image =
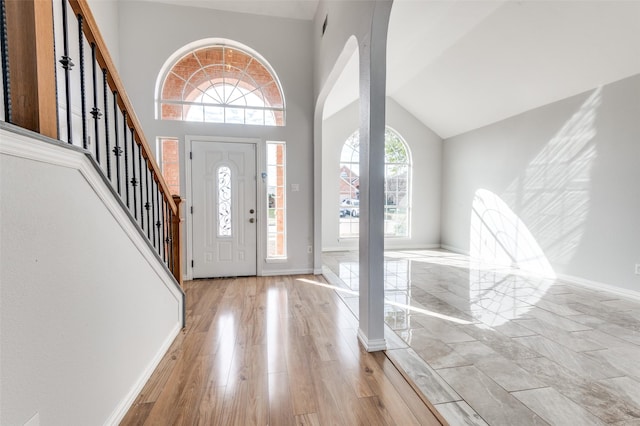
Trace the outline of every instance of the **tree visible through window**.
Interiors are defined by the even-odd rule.
[[[387,127],[385,131],[385,182],[384,233],[386,237],[409,237],[410,191],[410,153],[406,144],[396,132]],[[339,234],[341,238],[355,237],[359,236],[359,218],[360,214],[359,197],[359,132],[355,131],[344,143],[341,154],[339,175],[339,219],[340,223]]]

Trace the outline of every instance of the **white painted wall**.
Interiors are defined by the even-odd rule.
[[[88,3],[94,17],[114,63],[119,72],[120,66],[119,52],[120,48],[119,23],[119,5],[121,2],[117,0],[88,0]]]
[[[351,36],[355,36],[358,40],[365,40],[370,33],[376,1],[338,1],[320,0],[313,23],[314,67],[314,92],[317,100],[324,90],[326,96],[343,69],[333,70],[347,42]],[[326,16],[327,26],[324,36],[322,36],[322,26]],[[344,66],[351,55],[351,51],[344,61]]]
[[[264,259],[258,259],[265,274],[307,272],[312,271],[312,254],[307,253],[307,247],[313,243],[313,181],[312,120],[313,114],[311,21],[306,21],[262,16],[136,1],[129,1],[120,3],[121,75],[150,144],[159,136],[178,136],[183,148],[185,135],[235,137],[282,141],[287,142],[287,230],[288,260],[282,263],[264,263]],[[234,40],[255,50],[271,64],[281,82],[286,102],[286,127],[247,126],[228,124],[195,123],[155,120],[154,102],[156,78],[165,62],[175,51],[192,42],[213,37]],[[185,192],[184,157],[181,157],[182,197],[189,196]],[[299,192],[291,192],[291,184],[299,184]]]
[[[402,136],[410,149],[413,163],[412,174],[412,195],[411,238],[385,238],[385,248],[419,248],[440,246],[440,205],[442,140],[392,99],[387,97],[387,124]],[[339,200],[337,196],[339,185],[339,169],[340,155],[344,142],[359,127],[359,105],[357,101],[323,121],[322,168],[323,182],[322,191],[322,244],[323,250],[337,250],[358,249],[358,240],[353,238],[339,239]]]
[[[0,425],[22,425],[38,413],[41,425],[84,425],[117,424],[180,329],[182,312],[180,292],[119,206],[114,209],[115,199],[84,155],[1,130],[0,135],[0,340]]]
[[[470,230],[470,216],[475,190],[486,189],[501,197],[529,229],[545,254],[556,274],[573,277],[586,282],[604,283],[628,290],[640,290],[640,276],[634,274],[634,265],[640,262],[640,142],[640,74],[576,96],[542,107],[466,134],[444,141],[443,170],[442,244],[464,252],[468,251],[473,234]]]

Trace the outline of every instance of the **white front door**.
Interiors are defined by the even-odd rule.
[[[191,183],[193,212],[192,217],[192,238],[193,278],[199,278],[256,275],[257,249],[256,236],[256,146],[251,143],[235,143],[192,141]]]

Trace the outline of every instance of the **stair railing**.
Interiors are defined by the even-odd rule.
[[[111,57],[86,0],[2,0],[1,40],[3,101],[1,105],[4,121],[81,148],[95,160],[95,164],[104,175],[150,245],[178,281],[182,285],[180,214],[180,196],[172,196],[157,164]]]

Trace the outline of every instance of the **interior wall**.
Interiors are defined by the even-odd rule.
[[[88,0],[88,4],[97,23],[101,34],[106,44],[112,59],[119,72],[120,70],[120,63],[119,52],[120,48],[119,25],[119,4],[123,2],[116,0]]]
[[[0,135],[0,293],[0,425],[32,425],[92,425],[117,423],[139,391],[141,385],[180,329],[182,317],[182,297],[168,271],[162,267],[122,209],[113,211],[109,206],[116,200],[84,154],[70,150],[42,151],[50,145],[3,131]],[[73,164],[79,164],[92,172],[89,178]],[[10,142],[12,147],[9,155],[5,148]],[[104,193],[112,200],[105,201]]]
[[[413,163],[411,187],[412,193],[411,238],[385,238],[385,248],[420,248],[440,246],[440,205],[442,140],[392,99],[387,97],[386,113],[388,125],[402,136],[409,147]],[[338,250],[357,249],[359,240],[352,238],[339,238],[339,211],[340,201],[338,196],[340,155],[345,140],[359,128],[359,102],[355,101],[323,122],[322,161],[323,186],[322,191],[322,230],[323,250]]]
[[[287,235],[288,259],[281,263],[266,263],[261,258],[263,273],[308,272],[312,270],[312,255],[307,249],[313,242],[313,160],[312,137],[313,98],[312,87],[313,82],[311,30],[313,24],[308,21],[243,14],[190,7],[186,7],[143,1],[127,1],[119,4],[120,24],[122,77],[149,142],[154,146],[157,136],[177,136],[180,140],[181,196],[189,201],[190,195],[186,193],[184,147],[185,135],[254,138],[286,142],[287,170]],[[236,41],[253,49],[265,58],[274,69],[282,85],[286,104],[286,127],[271,127],[155,120],[154,104],[156,79],[167,59],[175,52],[188,44],[208,38],[222,38]],[[298,185],[299,191],[291,191],[292,185]]]
[[[343,69],[334,70],[336,64],[341,55],[348,40],[354,35],[360,44],[370,34],[373,16],[376,2],[370,1],[340,1],[320,0],[313,22],[312,42],[314,47],[314,93],[317,101],[320,95],[326,96]],[[326,28],[323,35],[323,25],[326,19]],[[350,55],[345,58],[345,64]]]
[[[498,196],[520,219],[544,253],[555,273],[591,283],[602,283],[636,291],[640,290],[640,275],[634,275],[634,267],[640,260],[640,192],[637,187],[640,180],[640,119],[640,74],[449,139],[444,142],[443,163],[442,245],[465,253],[488,242],[477,241],[478,235],[470,226],[476,191],[484,189]]]

